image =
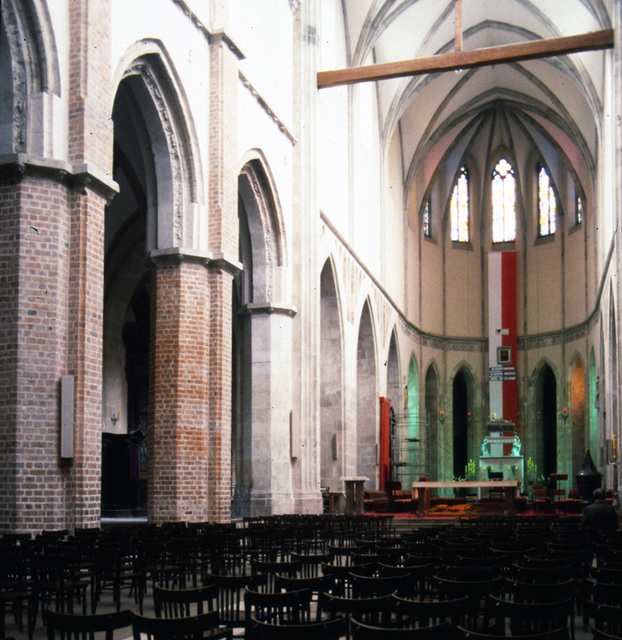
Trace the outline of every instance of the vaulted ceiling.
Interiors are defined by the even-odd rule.
[[[540,59],[376,81],[381,133],[385,146],[394,135],[399,135],[406,191],[423,175],[429,179],[435,170],[433,157],[440,160],[447,149],[493,104],[501,104],[524,113],[529,122],[538,123],[564,152],[579,173],[592,172],[596,162],[600,136],[599,125],[607,100],[604,83],[607,52],[591,51]],[[454,0],[342,0],[350,67],[392,62],[431,56],[454,51],[456,33]],[[612,0],[462,0],[463,51],[467,51],[516,43],[589,33],[611,28]]]

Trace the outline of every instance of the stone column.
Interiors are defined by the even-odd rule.
[[[294,467],[294,481],[298,512],[322,512],[318,447],[320,432],[319,377],[319,328],[320,290],[318,285],[320,276],[317,260],[320,217],[317,194],[316,148],[318,91],[317,86],[317,22],[318,2],[302,2],[295,5],[294,86],[294,112],[296,144],[294,151],[294,164],[293,179],[296,186],[293,204],[293,218],[294,224],[292,244],[293,304],[300,310],[294,325],[294,352],[298,355],[295,362],[293,400],[300,427],[302,453]]]
[[[302,457],[303,453],[300,444],[300,426],[291,410],[292,332],[293,318],[297,310],[290,305],[265,303],[249,303],[243,310],[250,315],[251,341],[253,345],[251,367],[252,390],[248,390],[252,399],[251,415],[252,433],[252,476],[251,515],[266,515],[292,513],[295,509],[292,479],[292,461]]]

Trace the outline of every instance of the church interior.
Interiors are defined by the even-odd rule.
[[[453,482],[515,481],[519,495],[532,502],[537,488],[579,496],[586,462],[615,506],[618,502],[619,378],[618,341],[621,249],[617,231],[622,209],[621,44],[622,2],[613,0],[546,0],[261,0],[54,0],[3,0],[0,29],[0,399],[0,528],[5,533],[88,527],[119,519],[227,523],[246,517],[320,513],[347,509],[346,485],[363,481],[365,491],[412,490],[413,482],[444,482],[437,495],[454,495]]]

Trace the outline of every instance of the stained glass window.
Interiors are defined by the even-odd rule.
[[[423,215],[422,219],[423,229],[424,236],[429,237],[431,236],[430,219],[430,201],[426,200],[424,204]]]
[[[554,234],[556,229],[556,199],[550,179],[549,175],[544,166],[539,165],[538,174],[538,202],[539,224],[539,236],[546,236]]]
[[[516,185],[514,171],[510,163],[504,159],[500,159],[493,171],[492,178],[492,228],[493,242],[511,242],[516,240],[516,215],[515,211]]]
[[[575,199],[575,218],[576,224],[581,224],[583,221],[583,204],[582,199],[580,195],[576,194]]]
[[[468,172],[465,166],[462,166],[456,183],[453,190],[450,206],[451,228],[451,240],[458,242],[469,242],[469,224],[470,220],[469,201],[469,183]]]

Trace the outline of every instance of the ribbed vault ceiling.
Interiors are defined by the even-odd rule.
[[[380,125],[385,147],[394,135],[399,135],[407,193],[419,182],[419,192],[426,187],[420,180],[430,180],[436,171],[431,158],[441,161],[459,138],[476,128],[478,122],[490,122],[495,105],[503,104],[506,132],[511,122],[515,134],[527,135],[537,130],[546,131],[550,140],[561,149],[574,165],[572,170],[591,173],[595,163],[599,142],[598,124],[604,101],[604,68],[607,52],[594,51],[530,61],[386,80],[376,82]],[[362,66],[436,55],[454,50],[455,25],[454,0],[342,0],[350,66]],[[611,0],[463,0],[463,51],[535,40],[582,34],[611,28]]]

